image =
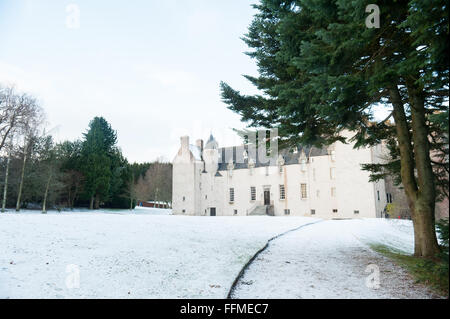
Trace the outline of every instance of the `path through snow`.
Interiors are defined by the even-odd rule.
[[[307,226],[278,238],[270,243],[269,247],[258,256],[243,275],[232,295],[233,298],[322,298],[330,299],[337,298],[431,298],[436,297],[428,290],[422,286],[415,283],[405,271],[387,258],[375,252],[369,248],[368,243],[381,243],[406,252],[412,252],[412,226],[409,221],[381,220],[330,220]],[[380,287],[376,289],[367,287],[366,281],[372,270],[365,271],[368,265],[376,265],[380,271]]]

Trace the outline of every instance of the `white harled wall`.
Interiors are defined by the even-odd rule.
[[[259,167],[252,169],[234,169],[231,177],[229,171],[219,171],[221,176],[216,176],[218,155],[217,150],[204,150],[203,155],[204,162],[193,155],[189,150],[189,137],[183,137],[181,148],[173,162],[173,214],[210,216],[210,207],[215,207],[217,216],[233,216],[237,210],[237,216],[246,216],[255,206],[264,204],[264,189],[270,189],[270,198],[275,210],[275,215],[280,216],[285,215],[285,210],[289,208],[291,216],[311,216],[311,210],[315,211],[315,217],[324,218],[368,218],[381,217],[386,201],[384,181],[373,183],[369,182],[369,172],[361,170],[361,164],[381,162],[382,146],[355,150],[351,144],[336,143],[330,148],[329,155],[310,157],[306,165],[299,164],[283,165],[281,173],[278,166],[269,166],[269,175],[266,174],[266,167]],[[307,184],[307,199],[301,199],[301,183]],[[281,201],[279,191],[279,185],[285,185],[286,198]],[[251,201],[250,186],[256,187],[256,201]],[[235,199],[232,204],[229,200],[229,188],[234,188]],[[335,196],[332,196],[332,188],[336,189]],[[331,172],[330,168],[334,168],[334,177]]]

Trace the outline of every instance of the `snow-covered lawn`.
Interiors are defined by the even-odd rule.
[[[417,284],[403,269],[395,265],[392,261],[370,249],[370,244],[383,244],[393,249],[407,253],[413,253],[413,227],[411,221],[378,219],[365,219],[361,220],[328,220],[305,227],[272,241],[267,249],[258,256],[242,277],[233,294],[233,298],[371,298],[429,298],[436,297],[426,288]],[[371,279],[379,278],[379,287]]]
[[[42,214],[38,212],[28,212],[0,214],[0,298],[225,298],[233,281],[243,266],[271,237],[315,220],[311,218],[293,217],[203,217],[172,216],[169,210],[139,209],[134,212],[107,210],[94,213],[86,211]],[[69,289],[66,285],[66,278],[74,278],[76,266],[80,272],[80,287]]]

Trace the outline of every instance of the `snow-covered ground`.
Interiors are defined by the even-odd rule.
[[[384,244],[393,249],[409,253],[413,253],[413,229],[411,221],[378,219],[365,219],[361,220],[329,220],[308,226],[280,237],[270,243],[269,247],[256,258],[239,282],[233,294],[233,298],[399,298],[429,298],[436,297],[424,287],[416,284],[412,278],[401,268],[395,265],[392,261],[370,249],[369,244]]]
[[[300,229],[285,234],[271,241],[267,249],[254,260],[236,286],[233,297],[242,298],[424,298],[432,296],[427,290],[415,284],[405,272],[386,258],[372,251],[368,245],[380,243],[411,254],[413,250],[413,229],[410,221],[376,219],[323,221],[305,217],[193,217],[172,215],[170,210],[139,208],[132,212],[128,210],[102,210],[94,213],[86,210],[71,212],[51,212],[46,215],[31,211],[0,213],[0,298],[225,298],[236,277],[248,260],[273,237],[303,225]],[[371,263],[380,269],[380,289],[367,288],[366,281],[372,270],[365,272]]]
[[[170,210],[141,209],[132,212],[128,211],[106,210],[93,213],[88,211],[53,213],[43,215],[38,212],[24,211],[20,213],[11,212],[0,215],[0,298],[225,298],[236,276],[244,265],[271,237],[315,220],[310,218],[294,217],[285,218],[259,217],[191,217],[170,215]],[[79,270],[79,289],[76,279]]]

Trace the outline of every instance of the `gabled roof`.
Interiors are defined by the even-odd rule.
[[[234,169],[241,169],[248,168],[248,163],[249,159],[252,155],[248,150],[248,146],[246,145],[239,146],[219,148],[219,166],[218,170],[221,171],[227,170],[227,167],[231,159],[234,164]],[[295,153],[289,150],[279,150],[279,155],[282,155],[284,160],[284,165],[299,164],[299,159],[304,151],[307,158],[311,157],[328,155],[328,152],[326,148],[306,147],[298,146]],[[256,154],[256,158],[252,158],[256,167],[272,166],[277,165],[278,156],[274,157],[271,162],[260,160],[258,154]],[[244,152],[247,152],[248,157],[244,158]]]

